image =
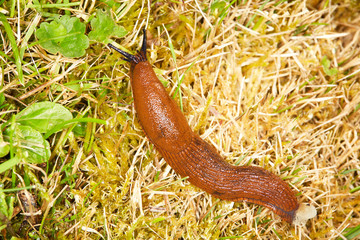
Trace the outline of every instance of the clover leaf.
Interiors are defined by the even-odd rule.
[[[97,13],[95,18],[91,20],[91,24],[92,30],[89,34],[89,39],[101,42],[105,42],[108,38],[112,36],[121,37],[126,36],[127,32],[124,27],[117,26],[114,21],[108,13],[109,12],[104,12],[100,10],[97,10]]]
[[[41,46],[51,53],[55,54],[55,53],[59,52],[66,57],[82,57],[85,53],[85,49],[89,47],[89,42],[88,37],[84,34],[86,29],[85,24],[81,22],[78,18],[65,15],[49,23],[46,22],[42,23],[36,33],[36,37],[38,38]]]

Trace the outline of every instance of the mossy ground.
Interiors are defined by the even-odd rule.
[[[214,145],[230,164],[261,166],[280,176],[299,192],[298,200],[316,205],[318,215],[304,226],[289,226],[270,211],[257,205],[240,202],[236,203],[218,200],[191,185],[172,170],[157,152],[145,136],[136,118],[129,80],[129,65],[120,59],[120,55],[100,43],[92,43],[84,58],[72,59],[48,53],[38,45],[26,49],[22,65],[24,73],[24,86],[18,83],[15,64],[11,47],[1,25],[1,50],[11,58],[1,56],[2,88],[8,106],[1,110],[2,123],[26,106],[39,101],[55,101],[67,107],[76,115],[81,114],[108,121],[106,126],[87,123],[85,134],[76,134],[68,129],[50,137],[52,156],[46,167],[21,164],[16,168],[17,176],[11,170],[1,174],[2,183],[6,189],[26,175],[31,186],[36,184],[38,188],[28,191],[37,196],[37,202],[42,212],[39,228],[22,232],[23,236],[38,235],[43,239],[317,239],[352,239],[346,232],[360,225],[360,160],[360,112],[360,32],[360,1],[315,1],[178,1],[124,1],[112,7],[114,20],[130,32],[124,39],[113,39],[131,52],[139,49],[141,42],[141,28],[147,27],[149,61],[172,96],[176,91],[180,77],[184,76],[180,86],[181,97],[176,93],[176,101],[181,104],[191,127],[207,141]],[[18,44],[22,43],[30,26],[38,27],[47,17],[37,14],[37,9],[26,6],[25,1],[5,1],[2,9],[13,10],[13,17],[8,19]],[[72,7],[41,9],[54,14],[62,14],[66,11],[86,22],[96,9],[105,7],[113,1],[84,1]],[[19,212],[9,223],[15,229],[24,218]],[[37,41],[32,34],[27,42]],[[40,87],[55,79],[51,86]]]

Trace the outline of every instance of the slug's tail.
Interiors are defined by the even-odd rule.
[[[109,43],[108,45],[111,49],[112,48],[124,56],[122,59],[133,64],[136,64],[140,62],[144,62],[147,61],[146,54],[146,48],[147,50],[146,41],[146,30],[144,27],[143,32],[143,41],[141,49],[141,51],[138,51],[136,55],[133,55],[126,52],[116,47]]]
[[[243,200],[261,205],[271,209],[284,220],[291,223],[295,220],[299,222],[313,216],[313,210],[308,214],[303,212],[309,212],[305,209],[297,212],[299,205],[294,193],[290,188],[286,182],[274,174],[260,167],[248,166],[233,166],[224,161],[214,148],[198,136],[194,136],[187,148],[178,153],[172,153],[158,149],[166,160],[176,172],[183,176],[189,176],[188,180],[194,185],[202,189],[220,199],[234,201],[241,201]]]

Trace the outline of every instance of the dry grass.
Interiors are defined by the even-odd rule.
[[[317,207],[318,216],[303,226],[289,226],[270,211],[253,204],[219,201],[179,177],[165,162],[142,132],[133,109],[128,64],[119,61],[119,55],[100,44],[93,44],[84,58],[72,59],[48,53],[37,44],[26,50],[22,67],[24,72],[25,86],[18,84],[15,63],[1,55],[3,83],[2,90],[9,106],[2,109],[2,122],[8,120],[13,113],[35,102],[48,100],[60,102],[75,114],[79,113],[108,121],[106,126],[88,124],[85,137],[76,136],[70,131],[59,132],[50,138],[53,155],[44,172],[33,166],[26,170],[22,164],[16,170],[21,175],[27,171],[34,173],[28,183],[44,187],[43,191],[34,190],[43,213],[42,239],[218,239],[345,239],[347,229],[360,225],[359,165],[360,141],[359,137],[360,115],[360,34],[359,1],[297,1],[255,1],[237,2],[229,6],[227,2],[220,2],[229,7],[224,13],[214,7],[216,1],[144,2],[124,2],[124,10],[114,17],[119,25],[125,26],[130,33],[123,39],[115,40],[129,50],[139,49],[141,29],[146,26],[150,45],[147,56],[161,79],[165,81],[172,95],[177,87],[177,71],[185,76],[181,86],[183,109],[191,127],[216,148],[232,164],[261,166],[279,175],[301,193],[298,198]],[[36,14],[35,9],[24,8],[20,2],[21,16],[8,19],[20,45],[30,26],[37,26],[47,18]],[[105,5],[97,2],[93,5],[85,1],[67,11],[85,21],[96,8]],[[1,30],[1,51],[12,57],[12,51],[6,36]],[[4,186],[10,188],[13,181],[11,171],[1,175]],[[77,80],[91,84],[86,88],[71,88],[67,85]],[[167,37],[173,41],[176,63],[172,56]],[[22,216],[16,215],[11,224],[21,221]],[[324,67],[325,56],[330,63],[330,67]],[[36,41],[32,35],[28,43]],[[329,74],[330,69],[336,69],[334,74]]]

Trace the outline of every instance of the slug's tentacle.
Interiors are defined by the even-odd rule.
[[[118,48],[109,43],[108,46],[112,48],[124,56],[126,58],[121,58],[124,60],[130,62],[137,62],[136,59],[137,58],[133,55],[121,50],[121,49]]]
[[[146,62],[147,59],[146,56],[147,45],[146,43],[147,39],[146,34],[146,30],[147,29],[143,28],[143,40],[141,50],[142,55]]]
[[[243,200],[261,205],[269,208],[279,215],[282,219],[288,222],[303,222],[316,215],[316,209],[311,206],[299,205],[295,196],[288,184],[272,173],[260,167],[246,166],[239,167],[230,165],[220,156],[215,148],[193,133],[180,109],[174,101],[168,94],[149,63],[146,59],[146,36],[145,31],[141,51],[134,55],[125,52],[109,44],[109,46],[123,55],[125,60],[131,63],[130,74],[135,107],[139,121],[147,136],[171,167],[179,174],[184,177],[188,176],[191,183],[218,198],[233,201],[239,201]]]
[[[133,64],[138,64],[139,62],[143,62],[147,61],[146,54],[147,45],[146,44],[146,30],[144,27],[143,32],[143,41],[141,49],[141,51],[140,51],[135,55],[130,54],[116,47],[109,43],[108,45],[111,49],[112,48],[124,56],[126,58],[121,58],[124,60]]]

